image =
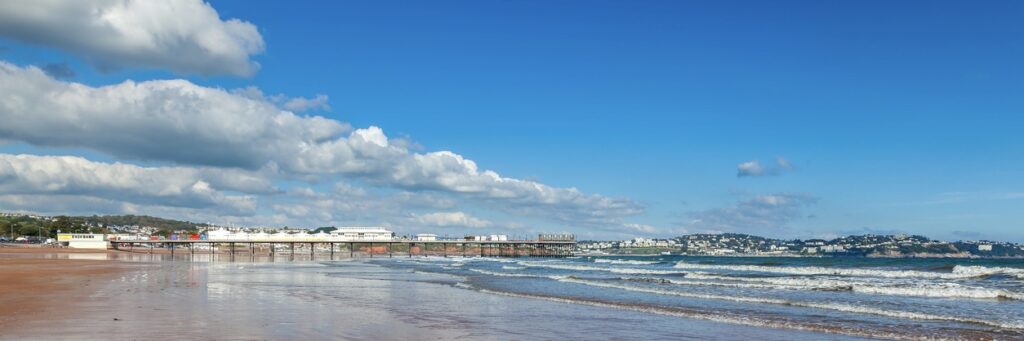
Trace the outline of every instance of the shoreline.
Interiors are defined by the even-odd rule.
[[[1,339],[140,339],[194,338],[201,339],[505,339],[592,339],[591,329],[599,325],[613,338],[629,338],[631,325],[645,324],[650,330],[644,335],[672,338],[731,339],[737,336],[769,335],[766,339],[781,340],[793,336],[857,339],[841,335],[748,326],[609,308],[502,296],[457,287],[460,277],[391,269],[369,259],[347,259],[339,261],[255,262],[230,262],[176,261],[164,257],[123,257],[121,252],[94,252],[107,260],[80,260],[49,257],[91,253],[56,249],[34,251],[0,249],[0,314],[13,317],[0,320]]]
[[[963,256],[956,254],[947,255],[937,254],[889,255],[876,255],[872,254],[862,255],[809,255],[787,254],[725,254],[721,255],[699,254],[690,254],[674,253],[670,255],[652,254],[600,254],[578,253],[574,257],[644,257],[667,256],[704,257],[733,258],[861,258],[884,259],[966,259],[989,260],[1013,260],[1024,259],[1024,256],[1007,256],[1003,257],[995,256],[989,257],[972,255],[970,256]]]

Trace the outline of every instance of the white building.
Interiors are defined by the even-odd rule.
[[[479,235],[477,236],[466,236],[464,240],[473,241],[508,241],[508,235]]]
[[[845,248],[843,246],[839,245],[825,245],[820,248],[822,253],[835,253],[846,252]]]
[[[420,241],[436,241],[437,239],[437,235],[435,234],[418,234],[415,236],[415,240]]]
[[[988,252],[992,251],[992,245],[990,244],[979,244],[978,247],[978,251],[988,251]]]
[[[106,250],[110,246],[105,234],[90,234],[68,233],[58,234],[58,242],[62,245],[74,248],[99,249]]]
[[[310,234],[308,230],[300,230],[295,233],[290,233],[282,231],[271,234],[263,232],[252,233],[241,231],[232,231],[225,229],[221,229],[211,230],[207,232],[207,239],[211,241],[251,241],[255,242],[264,241],[286,241],[309,242],[320,242],[367,241],[389,241],[394,239],[394,233],[383,227],[341,227],[329,233],[319,232],[315,234]]]
[[[335,230],[330,232],[332,241],[389,241],[395,239],[395,233],[383,227],[339,227]]]

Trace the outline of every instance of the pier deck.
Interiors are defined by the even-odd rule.
[[[411,257],[415,256],[514,257],[565,257],[572,256],[576,245],[575,241],[551,241],[529,240],[495,241],[444,240],[436,241],[385,240],[367,241],[259,240],[140,240],[115,240],[109,241],[113,249],[130,251],[153,252],[157,250],[169,250],[172,255],[178,252],[189,254],[234,254],[267,255],[272,257],[279,254],[286,256],[295,255],[297,246],[304,255],[315,256],[319,254],[329,253],[333,257],[337,254],[355,257],[357,253],[362,256]]]

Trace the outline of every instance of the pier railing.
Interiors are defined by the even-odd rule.
[[[318,240],[180,240],[169,240],[122,239],[109,241],[111,249],[134,252],[181,254],[227,254],[233,257],[237,254],[274,257],[281,255],[286,256],[307,255],[313,258],[329,254],[332,260],[335,256],[401,257],[427,256],[498,257],[565,257],[572,256],[576,245],[575,241],[551,241],[529,240],[495,241],[444,240],[433,241],[387,240],[328,241]]]

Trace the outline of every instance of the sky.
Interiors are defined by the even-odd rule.
[[[784,238],[825,238],[850,234],[914,233],[942,239],[1024,240],[1024,2],[872,1],[843,2],[797,1],[372,1],[274,2],[181,0],[158,2],[97,0],[13,2],[0,5],[0,210],[49,214],[144,214],[218,224],[307,227],[383,225],[401,233],[534,235],[543,232],[570,232],[582,239],[669,237],[688,233],[733,232]]]

